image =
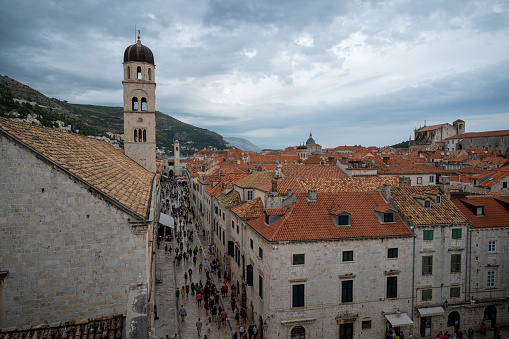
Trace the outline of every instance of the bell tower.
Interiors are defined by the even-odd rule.
[[[155,90],[156,86],[155,79],[155,67],[153,54],[149,48],[141,44],[140,36],[138,30],[138,39],[136,43],[126,48],[124,55],[123,69],[124,69],[123,89],[124,115],[124,154],[132,159],[149,171],[155,173],[156,171],[156,157]]]
[[[180,149],[179,142],[180,141],[176,140],[174,142],[174,162],[175,176],[179,176],[181,175],[180,164]]]

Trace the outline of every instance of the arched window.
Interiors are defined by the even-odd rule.
[[[141,68],[139,65],[137,68],[137,79],[142,79],[142,73]]]
[[[129,65],[127,68],[127,79],[128,79],[132,78],[130,76],[131,70]]]
[[[147,111],[147,102],[146,98],[143,97],[141,100],[141,110],[143,111]]]
[[[146,142],[146,131],[144,128],[143,133],[143,142]]]
[[[296,339],[305,338],[305,328],[301,326],[295,326],[291,331],[291,339]]]
[[[149,67],[148,72],[148,80],[152,80],[151,70]]]
[[[137,140],[138,138],[137,139],[138,134],[136,128],[134,131],[134,142],[135,142],[139,141]]]
[[[132,111],[138,111],[138,99],[137,97],[133,97],[132,100]]]

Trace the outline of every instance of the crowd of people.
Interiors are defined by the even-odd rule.
[[[201,339],[202,330],[205,334],[204,338],[208,338],[213,327],[227,326],[228,312],[221,299],[230,297],[231,314],[235,320],[232,338],[248,338],[253,339],[258,338],[258,328],[254,323],[246,327],[247,314],[244,308],[238,306],[235,298],[236,292],[234,284],[229,288],[227,275],[223,274],[222,264],[219,258],[215,257],[215,250],[214,245],[207,245],[208,256],[212,259],[208,260],[199,242],[194,239],[201,234],[204,241],[206,236],[205,230],[200,230],[200,225],[195,219],[195,212],[190,202],[188,186],[184,184],[178,184],[174,177],[162,178],[161,200],[163,212],[172,215],[174,222],[174,230],[167,230],[161,229],[159,233],[158,244],[163,240],[176,242],[174,248],[172,246],[173,242],[166,243],[164,247],[165,257],[172,258],[175,267],[185,265],[183,276],[184,284],[175,289],[175,299],[179,306],[177,312],[183,325],[189,312],[184,305],[194,299],[199,311],[200,315],[195,324],[198,335]],[[193,279],[193,274],[197,269],[199,273],[204,272],[206,279]],[[213,276],[217,276],[218,286],[214,281]],[[192,263],[188,268],[187,263]]]

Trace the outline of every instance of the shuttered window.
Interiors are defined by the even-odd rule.
[[[397,277],[388,277],[387,280],[387,298],[397,298]]]
[[[461,254],[451,254],[451,271],[452,273],[456,273],[461,272]]]
[[[342,292],[341,301],[342,303],[351,302],[353,301],[353,280],[346,280],[342,281]]]
[[[425,275],[431,275],[433,270],[432,268],[433,264],[433,256],[423,256],[422,259],[422,274]]]
[[[303,307],[304,305],[304,284],[294,284],[296,285],[292,285],[292,297],[293,295],[292,303],[292,307]]]
[[[248,265],[246,269],[247,273],[247,285],[249,286],[253,286],[253,267],[252,265]]]

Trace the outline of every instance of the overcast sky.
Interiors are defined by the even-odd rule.
[[[465,120],[467,131],[479,131],[509,129],[509,1],[427,0],[386,1],[328,0],[164,0],[142,1],[120,0],[60,0],[56,1],[26,0],[14,1],[0,0],[2,6],[0,64],[0,72],[34,88],[48,96],[75,103],[122,106],[123,53],[126,47],[135,42],[135,23],[141,31],[141,42],[152,50],[156,65],[156,109],[183,121],[228,136],[244,137],[262,148],[282,148],[306,141],[311,130],[315,141],[325,147],[354,144],[383,146],[406,140],[426,119],[427,125]]]

